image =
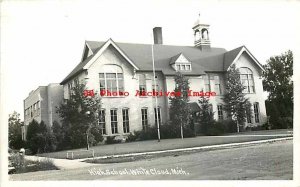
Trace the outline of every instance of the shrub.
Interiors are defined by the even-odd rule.
[[[126,140],[126,142],[129,142],[143,140],[149,140],[158,139],[158,135],[157,128],[156,126],[151,126],[146,129],[148,130],[134,131],[135,132],[129,134]],[[167,122],[167,123],[160,125],[160,135],[161,139],[178,138],[182,137],[181,136],[180,127],[172,124],[171,122]],[[195,135],[195,131],[188,127],[184,127],[183,130],[184,137],[194,137]]]
[[[9,142],[9,147],[16,149],[19,149],[25,147],[26,143],[26,142],[22,140],[22,136],[21,136],[17,137],[17,138],[12,140],[12,141]]]
[[[129,134],[127,137],[126,142],[132,142],[138,140],[139,137],[141,133],[141,131],[134,131],[134,132]]]
[[[150,140],[159,138],[157,136],[157,128],[155,127],[148,127],[147,130],[143,130],[139,132],[138,131],[138,136],[137,140]]]
[[[12,153],[11,155],[10,153],[9,160],[10,166],[14,167],[15,169],[14,173],[21,173],[38,171],[51,170],[56,170],[58,169],[53,163],[52,159],[48,158],[45,158],[34,161],[32,161],[24,159],[24,161],[23,163],[18,153]]]
[[[279,120],[280,125],[281,123],[281,127],[286,128],[293,128],[293,118],[291,117],[280,117]]]
[[[225,130],[224,124],[222,122],[218,121],[214,121],[211,125],[208,126],[206,132],[204,132],[205,135],[214,136],[215,136],[219,135],[224,134]]]
[[[116,136],[107,136],[107,138],[105,142],[107,144],[112,144],[121,143],[122,140],[118,139],[116,139]]]
[[[28,125],[27,136],[26,147],[30,149],[33,154],[39,153],[48,152],[55,150],[57,142],[55,137],[51,131],[42,120],[41,123],[39,123],[34,120]]]
[[[167,123],[160,126],[161,137],[162,139],[175,138],[180,138],[181,136],[181,127],[178,125],[173,124],[170,122]],[[183,126],[183,137],[194,137],[195,135],[194,131],[190,128],[185,126]]]
[[[268,130],[268,124],[266,123],[262,124],[264,125],[259,125],[251,127],[247,126],[249,127],[246,127],[246,131],[257,131],[264,130]]]
[[[162,139],[175,138],[179,138],[181,136],[180,127],[177,127],[179,126],[174,124],[174,125],[171,122],[164,124],[160,126],[160,131],[161,137]]]
[[[224,131],[227,133],[233,133],[237,132],[237,127],[236,122],[230,119],[226,119],[228,120],[224,120],[221,122],[224,127]]]

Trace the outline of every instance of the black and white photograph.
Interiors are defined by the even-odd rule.
[[[150,185],[169,186],[179,185],[200,186],[214,185],[229,186],[257,185],[266,186],[299,186],[299,161],[297,115],[298,93],[299,65],[294,62],[299,44],[299,1],[293,0],[263,1],[209,0],[122,0],[2,0],[1,8],[1,186],[51,186],[55,185],[90,186]]]

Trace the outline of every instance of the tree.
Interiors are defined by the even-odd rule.
[[[224,105],[224,109],[226,112],[229,118],[233,119],[236,123],[237,125],[237,129],[238,133],[240,131],[239,127],[244,124],[244,123],[246,119],[247,111],[252,111],[249,109],[251,105],[247,98],[246,98],[244,92],[243,94],[244,87],[241,82],[240,78],[240,74],[238,70],[238,68],[237,70],[234,63],[230,68],[227,74],[226,90],[223,98],[222,98],[225,104]]]
[[[22,137],[21,126],[23,126],[23,122],[21,122],[20,118],[20,114],[15,111],[13,113],[9,115],[8,124],[8,129],[9,147],[13,148],[14,149],[19,149],[24,146],[24,141],[23,143]]]
[[[184,128],[189,128],[188,125],[189,125],[191,112],[190,107],[188,102],[189,100],[188,93],[189,87],[189,83],[188,78],[187,78],[183,75],[181,73],[177,73],[174,78],[176,86],[175,87],[174,91],[175,93],[179,93],[181,94],[176,94],[174,95],[176,96],[168,98],[170,99],[170,118],[172,122],[175,127],[176,128],[180,127],[181,137],[182,139],[183,137],[183,132]]]
[[[292,79],[293,75],[293,54],[290,50],[278,56],[271,57],[264,66],[265,71],[263,75],[263,84],[264,90],[269,93],[266,103],[267,112],[270,117],[270,121],[275,128],[281,128],[285,127],[289,120],[293,118],[293,83]]]
[[[35,154],[37,153],[39,149],[40,141],[41,136],[38,134],[40,130],[39,128],[39,124],[36,120],[32,120],[29,124],[27,128],[26,140],[26,144],[29,149],[30,149],[33,154]]]
[[[200,129],[202,133],[206,134],[210,126],[214,124],[215,121],[213,117],[214,115],[213,111],[212,113],[211,104],[209,103],[209,99],[204,96],[201,96],[199,100],[198,99],[200,109],[198,119],[200,123],[201,127]]]
[[[98,122],[98,114],[101,107],[101,99],[97,93],[93,96],[84,96],[83,94],[86,89],[85,85],[79,84],[72,88],[71,93],[71,98],[67,102],[63,103],[57,108],[57,112],[62,119],[62,130],[64,134],[64,141],[67,147],[75,148],[82,147],[86,145],[89,146],[89,144],[95,144],[103,140]]]
[[[35,120],[34,120],[28,124],[27,133],[26,143],[27,147],[31,150],[32,154],[47,152],[54,151],[56,147],[56,140],[51,131],[49,127],[42,121],[39,123]]]
[[[61,150],[65,147],[64,144],[65,144],[64,139],[65,141],[64,137],[64,133],[61,125],[55,120],[54,121],[51,128],[54,138],[55,136],[56,145],[55,149],[57,150]]]

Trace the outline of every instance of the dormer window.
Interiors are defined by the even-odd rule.
[[[191,64],[177,64],[176,67],[176,71],[190,71],[191,69]]]
[[[190,71],[192,70],[191,61],[186,58],[182,53],[179,54],[171,58],[170,63],[170,64],[174,69],[176,71]]]

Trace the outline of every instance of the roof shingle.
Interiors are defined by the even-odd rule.
[[[194,75],[205,74],[205,71],[219,71],[221,72],[226,71],[226,67],[228,67],[239,53],[243,46],[227,52],[222,48],[212,48],[208,51],[203,51],[196,47],[190,46],[182,46],[160,45],[154,45],[153,48],[154,50],[155,68],[158,71],[162,71],[166,75],[175,75],[175,70],[171,67],[170,62],[171,58],[179,55],[183,54],[191,61],[192,65],[192,71],[188,72],[183,73],[189,75]],[[148,71],[152,70],[152,61],[151,44],[117,43],[119,42],[114,42],[134,63],[141,71]],[[79,73],[83,71],[83,68],[105,43],[106,42],[86,41],[86,42],[89,47],[93,52],[93,54],[77,65],[72,71],[61,83],[62,84],[66,83],[70,79],[75,76]]]

